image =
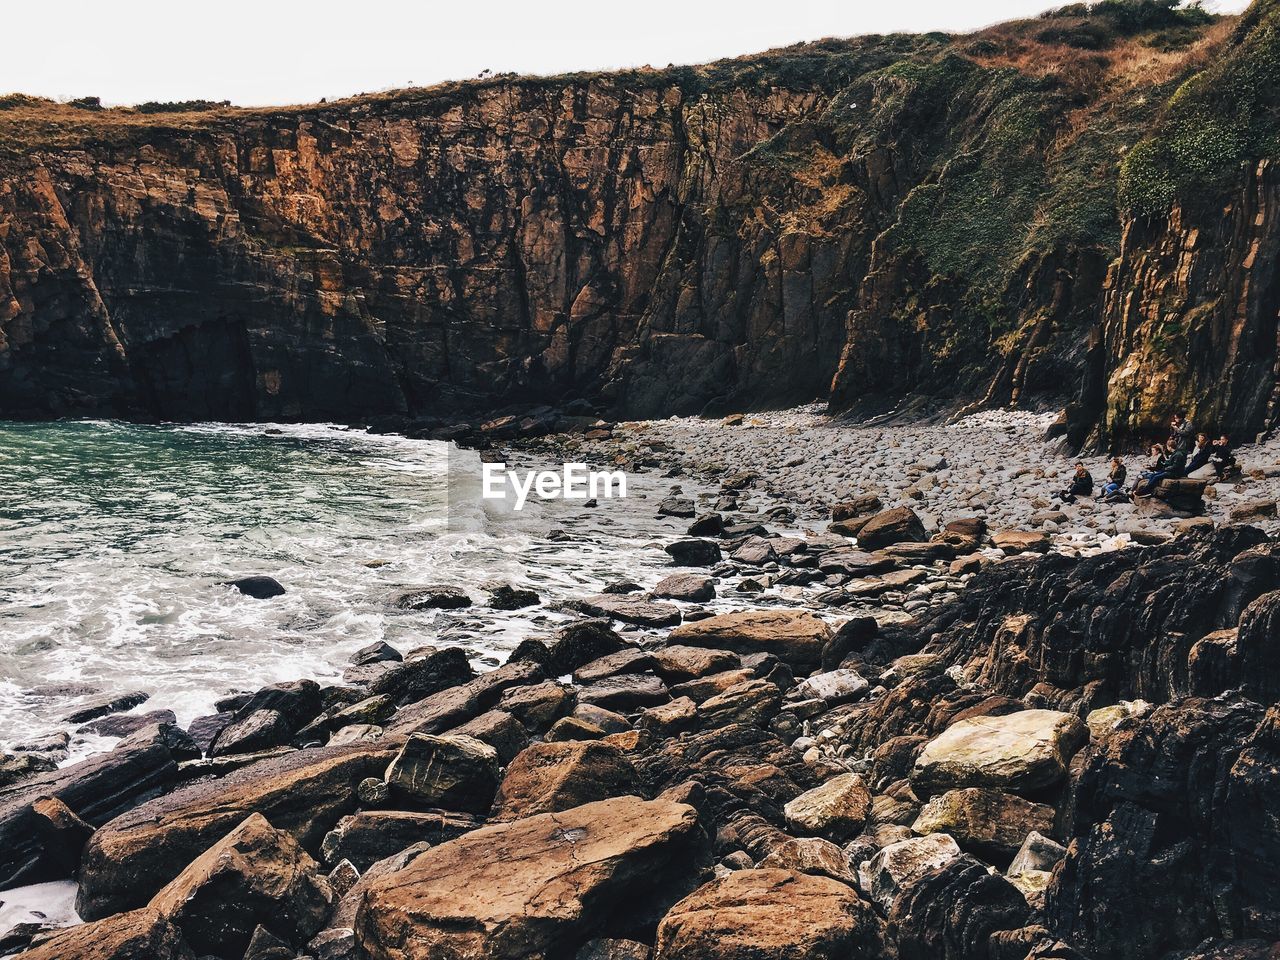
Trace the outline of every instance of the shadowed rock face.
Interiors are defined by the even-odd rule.
[[[1116,198],[1117,160],[1148,132],[1171,92],[1212,54],[1226,31],[1199,23],[1186,27],[1189,46],[1157,53],[1150,37],[1113,32],[1089,55],[1056,43],[1033,21],[963,38],[933,34],[824,42],[702,67],[540,79],[503,78],[301,108],[169,115],[91,114],[51,104],[0,110],[0,377],[0,415],[103,413],[176,419],[360,419],[589,398],[634,417],[830,398],[835,409],[879,410],[910,396],[906,413],[962,404],[1035,406],[1072,399],[1065,424],[1072,440],[1126,438],[1153,425],[1177,402],[1241,435],[1265,421],[1275,378],[1275,175],[1261,167],[1213,190],[1229,209],[1178,205],[1136,219]],[[1195,358],[1178,377],[1160,375],[1168,355]],[[1046,57],[1078,60],[1044,76]]]

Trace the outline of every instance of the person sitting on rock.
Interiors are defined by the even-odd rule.
[[[1177,479],[1184,476],[1187,460],[1187,450],[1182,447],[1177,447],[1164,459],[1163,469],[1154,473],[1145,479],[1145,484],[1141,495],[1145,496],[1154,493],[1156,486],[1164,479]],[[1135,496],[1140,495],[1135,492]]]
[[[1186,465],[1185,472],[1188,477],[1200,479],[1196,472],[1209,468],[1209,460],[1213,450],[1213,445],[1207,434],[1202,432],[1197,434],[1196,445]]]
[[[1077,463],[1071,482],[1068,487],[1060,496],[1063,502],[1073,502],[1076,496],[1087,496],[1092,493],[1093,485],[1092,476],[1082,463]]]
[[[1115,500],[1123,497],[1123,489],[1127,474],[1126,468],[1119,457],[1114,457],[1111,461],[1109,474],[1099,496],[1100,500]]]
[[[1164,444],[1156,443],[1149,449],[1152,461],[1140,475],[1131,492],[1133,497],[1142,497],[1147,495],[1150,488],[1158,479],[1163,477],[1169,454]]]
[[[1224,433],[1214,445],[1209,461],[1217,478],[1221,480],[1239,470],[1235,457],[1231,450],[1230,438]]]

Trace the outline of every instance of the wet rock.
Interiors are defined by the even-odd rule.
[[[637,792],[636,770],[617,747],[597,741],[570,741],[570,742],[534,744],[517,756],[506,771],[494,803],[493,819],[512,820],[544,813],[558,812],[592,802]]]
[[[777,556],[770,541],[762,536],[749,537],[730,555],[730,559],[738,563],[753,566],[762,566],[777,561]]]
[[[828,878],[780,869],[740,870],[705,885],[674,906],[659,925],[654,953],[655,960],[733,960],[748,957],[764,960],[847,960],[880,956],[882,927],[872,911],[849,886]]]
[[[161,710],[143,714],[120,714],[110,715],[90,722],[79,729],[77,733],[90,733],[102,736],[115,737],[125,737],[143,728],[157,724],[176,724],[176,716],[171,710]]]
[[[321,847],[322,858],[326,864],[338,864],[347,860],[363,873],[374,864],[419,843],[435,845],[454,839],[477,827],[479,823],[469,815],[439,811],[418,812],[410,811],[388,810],[384,811],[366,811],[344,817],[324,837]]]
[[[26,753],[11,754],[0,753],[0,790],[33,778],[39,774],[57,770],[57,760],[40,754]]]
[[[555,743],[585,740],[599,740],[607,735],[605,730],[599,726],[576,716],[570,716],[559,719],[544,735],[544,742]]]
[[[269,576],[256,575],[229,581],[225,581],[224,585],[231,586],[244,595],[256,599],[263,600],[286,594],[286,590],[278,581]]]
[[[237,753],[247,753],[287,744],[299,730],[319,713],[321,708],[320,688],[313,680],[303,680],[267,686],[251,696],[235,713],[231,721],[217,734],[208,751],[211,757]]]
[[[256,811],[275,827],[292,835],[304,848],[314,852],[330,827],[357,805],[356,789],[361,780],[383,771],[394,753],[363,746],[300,751],[254,763],[216,780],[195,782],[145,803],[99,828],[86,846],[76,910],[85,919],[95,919],[143,904],[190,862]],[[81,816],[93,823],[77,806],[69,804]]]
[[[424,852],[405,867],[370,882],[356,921],[356,933],[366,953],[381,960],[407,960],[414,956],[460,957],[469,955],[504,960],[560,954],[594,936],[608,936],[617,909],[625,919],[641,916],[649,903],[659,910],[664,896],[678,895],[696,837],[697,817],[693,809],[682,804],[625,797],[588,804],[568,811],[485,827]]]
[[[597,706],[614,712],[627,712],[668,702],[671,698],[669,690],[658,676],[648,672],[635,674],[624,674],[606,677],[581,689],[577,697],[580,704]]]
[[[31,806],[34,826],[43,843],[43,857],[48,864],[62,876],[72,876],[78,871],[82,852],[85,844],[95,829],[78,816],[62,801],[55,797],[37,799]]]
[[[358,650],[350,659],[349,663],[353,666],[365,666],[377,663],[401,662],[404,658],[395,648],[383,641],[376,641]]]
[[[624,622],[653,627],[673,626],[682,620],[680,609],[670,604],[647,601],[633,597],[601,594],[572,602],[573,606],[590,616],[610,618]]]
[[[789,828],[803,835],[823,837],[838,843],[844,843],[856,836],[862,831],[870,811],[871,797],[861,776],[850,772],[832,778],[821,785],[800,795],[786,804],[784,811]]]
[[[1087,727],[1074,715],[1047,710],[1028,710],[999,716],[982,716],[958,721],[929,743],[919,755],[911,775],[912,784],[918,791],[935,792],[956,787],[987,786],[1014,792],[1029,791],[1051,786],[1064,778],[1070,758],[1088,739]]]
[[[846,884],[851,887],[856,887],[856,878],[842,849],[831,841],[817,837],[786,838],[788,839],[771,846],[770,852],[757,865],[762,869],[784,869],[812,875],[828,877]]]
[[[421,807],[437,807],[449,810],[483,814],[489,812],[499,781],[499,770],[496,749],[468,736],[415,734],[410,736],[387,769],[386,780],[394,795]]]
[[[656,665],[656,659],[651,652],[634,648],[629,648],[594,660],[574,671],[573,682],[582,685],[594,683],[606,678],[620,675],[641,673],[652,670]]]
[[[513,610],[522,609],[538,605],[540,601],[539,595],[534,591],[530,589],[515,588],[509,585],[501,585],[490,592],[487,606],[493,609],[502,610]]]
[[[831,639],[832,633],[826,623],[807,611],[767,610],[724,614],[681,625],[670,633],[672,643],[727,650],[740,654],[770,653],[795,667],[816,665],[820,661],[823,647]]]
[[[482,674],[464,683],[440,691],[402,707],[387,724],[388,731],[397,734],[423,733],[427,734],[442,733],[468,722],[496,705],[503,693],[508,689],[538,682],[545,678],[545,671],[538,663],[529,661],[510,661],[502,666]]]
[[[431,695],[471,680],[475,675],[464,650],[454,647],[438,651],[424,657],[410,659],[395,665],[380,675],[369,684],[369,694],[374,695],[388,695],[399,705],[420,701]]]
[[[669,497],[660,502],[656,512],[660,516],[669,516],[683,518],[693,518],[696,512],[693,500],[685,497]]]
[[[1010,859],[1034,830],[1043,833],[1053,832],[1055,812],[1053,807],[1028,801],[1020,797],[988,788],[965,788],[949,791],[934,797],[925,804],[911,829],[920,834],[943,833],[951,835],[963,850],[1000,862]]]
[[[961,852],[954,839],[945,834],[934,834],[906,839],[885,846],[868,861],[859,866],[860,887],[887,913],[899,894],[919,877],[961,856]]]
[[[150,906],[182,931],[183,938],[198,954],[240,960],[259,925],[287,944],[300,947],[323,926],[334,896],[326,880],[318,874],[318,866],[290,835],[274,829],[260,814],[252,815],[189,865],[152,899]]]
[[[963,855],[917,877],[895,900],[889,915],[888,936],[896,941],[900,960],[965,960],[986,956],[988,939],[996,932],[1021,928],[1031,913],[1022,893],[1001,876],[989,873],[987,867],[968,855]]]
[[[115,750],[126,750],[157,745],[166,749],[174,760],[180,763],[185,761],[198,760],[202,755],[201,748],[191,736],[173,723],[159,723],[139,728],[122,739],[116,746]]]
[[[421,611],[435,609],[457,609],[469,607],[472,601],[466,592],[456,587],[440,585],[433,585],[416,588],[399,593],[392,600],[393,605],[399,609],[411,611]]]
[[[718,536],[724,531],[724,521],[722,515],[718,513],[710,513],[698,517],[688,528],[686,532],[690,537],[699,538]]]
[[[665,547],[665,551],[672,557],[673,563],[679,566],[711,566],[720,562],[722,556],[720,548],[714,541],[706,539],[689,539],[672,542]]]
[[[927,540],[927,534],[918,515],[910,507],[897,507],[875,514],[856,534],[859,548],[866,550],[875,550],[894,544],[904,542],[922,542]]]
[[[69,766],[35,776],[8,788],[0,796],[0,889],[64,877],[66,865],[60,843],[47,849],[48,834],[42,831],[33,805],[40,800],[55,799],[90,826],[99,827],[126,811],[153,798],[176,782],[178,767],[168,750],[158,743],[144,746],[113,750]]]
[[[692,727],[698,719],[698,707],[691,698],[681,697],[664,704],[647,708],[641,712],[637,724],[639,728],[660,737],[672,736]]]
[[[199,717],[192,721],[187,729],[187,733],[202,751],[206,753],[219,732],[232,722],[235,713],[228,711],[210,715]]]
[[[148,700],[151,695],[140,691],[126,693],[103,695],[94,697],[64,717],[65,722],[76,724],[82,724],[110,714],[122,713],[135,707]]]
[[[881,499],[874,494],[865,494],[834,505],[831,509],[831,520],[836,521],[842,521],[857,517],[869,517],[881,511],[883,505]]]
[[[180,931],[153,909],[140,909],[76,926],[55,934],[21,955],[22,960],[194,960],[195,956],[183,940]]]
[[[714,599],[716,594],[714,582],[711,578],[694,574],[673,574],[664,578],[657,584],[652,592],[653,597],[679,600],[687,602],[701,603]]]
[[[650,950],[647,944],[633,940],[615,939],[597,939],[589,941],[581,947],[574,956],[574,960],[649,960]]]
[[[730,651],[677,644],[666,644],[652,651],[653,669],[668,683],[675,684],[738,667],[740,662],[738,655]]]
[[[582,703],[575,707],[572,716],[576,719],[590,723],[597,726],[607,734],[624,733],[630,730],[631,726],[626,717],[621,714],[594,704]]]

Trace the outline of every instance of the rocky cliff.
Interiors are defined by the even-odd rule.
[[[0,407],[5,416],[103,414],[190,419],[355,419],[589,399],[624,415],[659,415],[830,398],[836,410],[927,412],[971,405],[1065,406],[1072,440],[1129,440],[1180,402],[1240,433],[1269,423],[1276,348],[1274,175],[1259,161],[1272,154],[1276,3],[1262,0],[1238,23],[1171,8],[1158,0],[1111,0],[958,38],[936,34],[826,41],[701,67],[548,78],[505,77],[298,108],[161,113],[86,109],[15,96],[0,99]],[[1204,130],[1222,91],[1231,91],[1237,120],[1208,170],[1184,130]]]

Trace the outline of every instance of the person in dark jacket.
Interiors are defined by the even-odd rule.
[[[1123,495],[1123,489],[1127,474],[1126,468],[1119,457],[1114,457],[1111,462],[1110,472],[1099,496],[1101,500],[1118,499]]]
[[[1150,448],[1151,462],[1146,469],[1140,475],[1131,492],[1133,497],[1141,497],[1148,496],[1151,488],[1164,477],[1170,456],[1169,452],[1164,444],[1156,443]]]
[[[1185,411],[1177,411],[1172,418],[1170,426],[1170,434],[1166,448],[1171,452],[1181,449],[1185,452],[1189,451],[1192,439],[1195,435],[1195,429],[1193,424],[1186,416]]]
[[[1068,487],[1060,496],[1064,502],[1073,502],[1077,496],[1087,496],[1092,493],[1093,485],[1092,476],[1082,463],[1076,463],[1072,479]]]
[[[1197,436],[1197,443],[1191,455],[1186,464],[1185,471],[1186,475],[1190,477],[1195,475],[1198,470],[1207,466],[1214,447],[1207,434],[1200,432]]]
[[[1214,445],[1209,461],[1218,479],[1222,479],[1238,469],[1235,457],[1231,450],[1230,438],[1224,433]]]

